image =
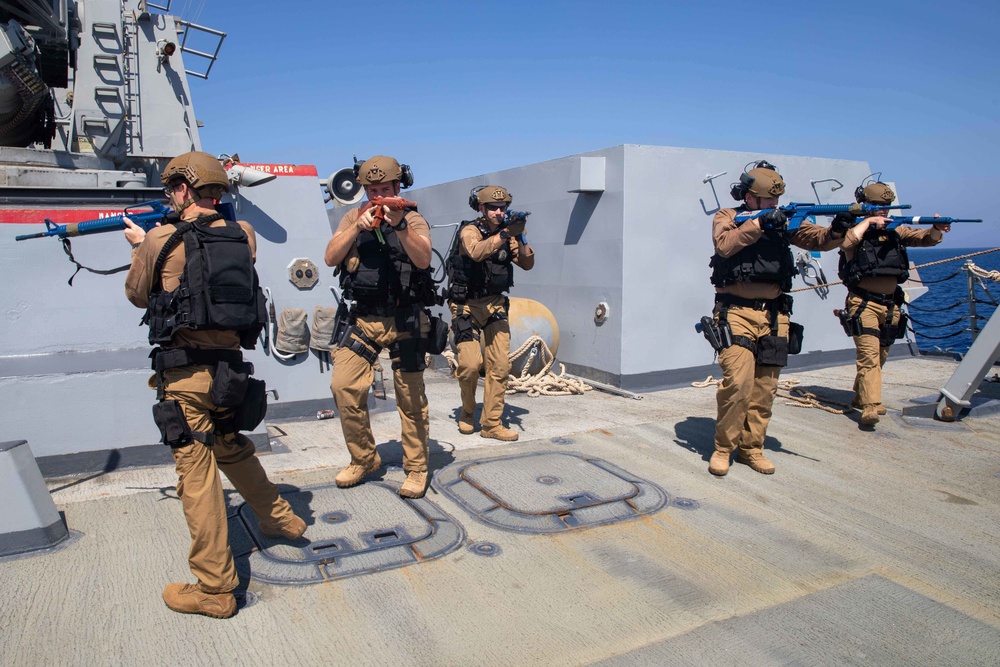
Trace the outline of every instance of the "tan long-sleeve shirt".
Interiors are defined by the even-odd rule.
[[[494,234],[484,238],[475,224],[468,224],[463,227],[460,234],[460,252],[476,262],[482,262],[494,254],[500,247],[498,237]],[[530,270],[534,267],[535,258],[533,250],[528,244],[522,244],[519,238],[511,237],[508,241],[513,261],[516,265],[525,270]]]
[[[721,257],[726,258],[755,243],[761,238],[763,231],[758,220],[751,220],[738,226],[735,221],[737,215],[749,212],[744,209],[722,209],[716,213],[713,222],[713,237],[715,252]],[[806,250],[818,250],[823,251],[835,249],[843,242],[843,238],[835,237],[830,228],[805,222],[788,237],[791,244]],[[773,299],[781,295],[780,283],[758,282],[745,282],[716,288],[717,293],[728,294],[749,299]]]

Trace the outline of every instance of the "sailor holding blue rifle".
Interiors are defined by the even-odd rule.
[[[125,239],[134,247],[124,292],[131,303],[147,310],[143,322],[149,324],[154,375],[148,384],[158,392],[152,414],[165,444],[171,448],[178,476],[177,489],[190,533],[189,566],[197,584],[170,583],[161,594],[169,609],[225,619],[237,613],[233,591],[239,583],[228,539],[228,514],[219,472],[223,471],[257,516],[261,533],[272,538],[293,540],[302,536],[307,527],[281,496],[256,457],[253,442],[238,431],[255,429],[267,410],[263,381],[252,379],[253,365],[243,360],[241,348],[252,349],[264,322],[263,297],[254,267],[256,243],[254,229],[247,223],[227,220],[215,209],[229,186],[229,178],[218,160],[205,152],[190,152],[172,159],[160,176],[174,212],[147,232],[125,216]]]
[[[724,376],[717,393],[718,409],[714,443],[715,451],[710,459],[709,472],[720,477],[728,473],[733,452],[737,451],[737,460],[762,474],[772,474],[776,466],[764,455],[763,446],[781,367],[786,366],[788,354],[799,353],[802,340],[802,327],[789,321],[792,310],[792,298],[788,295],[796,269],[790,246],[794,245],[807,250],[829,250],[841,245],[847,226],[823,227],[804,221],[793,230],[789,228],[789,216],[777,207],[779,198],[785,191],[785,183],[773,165],[763,160],[751,164],[731,190],[731,196],[744,204],[736,209],[722,209],[714,216],[713,233],[715,253],[710,263],[713,270],[711,282],[717,288],[713,319],[703,318],[702,331],[716,350]],[[763,211],[758,215],[743,215],[755,211]]]
[[[839,276],[849,290],[845,309],[837,312],[847,335],[852,336],[857,352],[854,406],[862,411],[861,423],[866,426],[873,426],[886,411],[881,397],[881,372],[892,344],[905,336],[907,319],[900,309],[905,299],[900,285],[909,278],[909,263],[906,247],[926,247],[940,243],[944,233],[950,231],[950,224],[942,222],[925,229],[894,225],[891,217],[873,216],[854,224],[856,217],[849,213],[842,213],[835,218],[835,223],[851,225],[840,251]],[[859,204],[889,205],[896,199],[893,190],[873,174],[855,190],[855,198]]]

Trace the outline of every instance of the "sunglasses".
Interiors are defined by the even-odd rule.
[[[484,204],[485,211],[505,211],[507,207],[505,204]]]

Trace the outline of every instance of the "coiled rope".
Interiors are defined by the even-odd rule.
[[[520,375],[509,375],[506,394],[525,392],[529,397],[546,396],[577,395],[594,388],[578,378],[565,376],[565,366],[560,362],[560,371],[558,375],[551,371],[555,358],[544,339],[536,335],[532,335],[520,346],[508,355],[512,364],[521,357],[527,355]],[[448,363],[454,375],[458,367],[454,352],[448,349],[442,355]],[[530,373],[534,358],[539,355],[543,362],[542,368],[535,374]]]

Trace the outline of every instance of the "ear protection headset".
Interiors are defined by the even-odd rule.
[[[882,172],[875,172],[866,177],[856,189],[854,195],[857,203],[865,203],[866,200],[864,192],[865,187],[869,184],[881,181]]]
[[[733,199],[737,201],[743,201],[754,181],[754,178],[750,176],[748,172],[752,169],[760,168],[767,169],[777,172],[777,168],[773,165],[765,160],[760,160],[755,162],[751,162],[746,165],[738,183],[732,183],[730,193]]]
[[[479,209],[478,193],[487,186],[477,186],[473,188],[470,192],[468,203],[470,207],[473,210],[478,213]]]

